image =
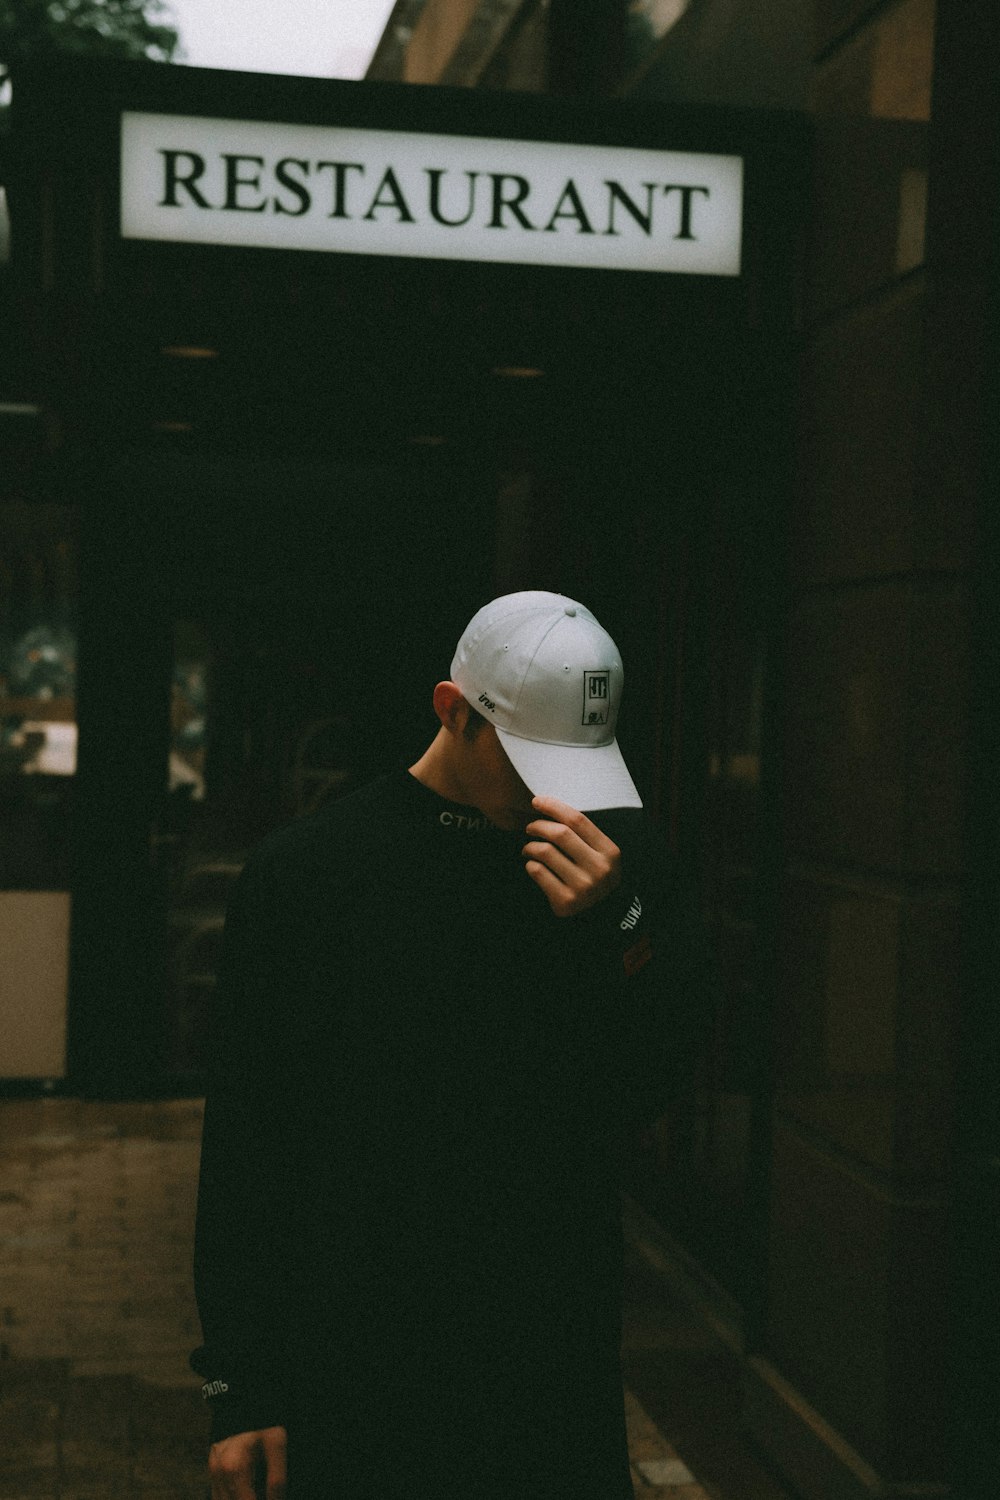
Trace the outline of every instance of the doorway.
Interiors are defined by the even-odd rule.
[[[733,981],[712,1061],[684,1130],[652,1144],[645,1202],[666,1212],[686,1171],[691,1224],[710,1224],[708,1262],[727,1278],[726,1240],[761,1193],[753,1124],[766,1106],[768,1027],[759,845],[767,836],[755,774],[776,624],[793,334],[794,241],[802,149],[784,121],[587,106],[431,91],[350,90],[312,80],[217,80],[184,70],[130,70],[35,98],[48,146],[30,202],[52,203],[57,222],[24,227],[21,245],[56,248],[61,295],[79,316],[56,318],[67,458],[80,511],[79,749],[74,847],[69,1066],[71,1087],[102,1096],[197,1089],[199,1018],[209,1003],[225,894],[247,851],[273,826],[420,750],[434,727],[427,699],[467,618],[491,594],[533,585],[584,598],[619,642],[629,673],[620,738],[653,817],[696,873]],[[121,239],[114,211],[122,109],[479,135],[741,153],[745,163],[744,267],[741,276],[676,275]]]

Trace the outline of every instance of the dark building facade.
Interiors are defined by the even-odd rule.
[[[990,707],[995,641],[997,117],[989,59],[997,54],[997,19],[990,6],[941,0],[789,0],[767,6],[707,0],[605,7],[593,27],[571,4],[473,5],[457,38],[440,21],[461,6],[399,0],[371,74],[478,87],[612,92],[627,100],[793,112],[810,123],[812,162],[793,355],[793,475],[787,511],[771,514],[782,549],[780,629],[765,636],[769,658],[760,724],[760,768],[748,781],[747,701],[726,693],[727,671],[746,686],[754,625],[775,582],[724,506],[707,553],[700,672],[697,827],[705,889],[728,979],[714,1062],[680,1152],[665,1123],[661,1161],[636,1183],[636,1195],[716,1286],[712,1304],[745,1348],[747,1427],[806,1495],[989,1494],[996,1484],[996,1321],[988,1248],[997,1216],[995,953],[986,912],[997,878]]]

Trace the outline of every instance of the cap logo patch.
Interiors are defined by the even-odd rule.
[[[591,670],[584,671],[584,701],[582,723],[586,725],[603,725],[607,723],[610,703],[610,670]]]
[[[478,698],[478,702],[483,704],[491,713],[495,712],[495,702],[489,698],[486,693],[481,693]]]

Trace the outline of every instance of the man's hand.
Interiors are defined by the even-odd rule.
[[[528,859],[524,869],[543,891],[553,912],[559,917],[572,916],[600,902],[621,883],[621,856],[619,848],[584,814],[558,799],[547,797],[533,797],[532,805],[542,816],[527,824],[526,833],[532,837],[521,852]]]
[[[235,1435],[222,1440],[210,1448],[208,1465],[211,1484],[211,1500],[283,1500],[286,1492],[286,1459],[287,1435],[284,1427],[271,1427],[263,1430]]]

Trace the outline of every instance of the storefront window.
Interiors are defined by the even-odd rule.
[[[670,636],[682,643],[670,696],[682,705],[666,733],[677,791],[664,795],[665,822],[689,866],[699,874],[704,914],[718,975],[709,1040],[696,1071],[642,1141],[632,1164],[630,1190],[640,1205],[692,1252],[740,1307],[750,1312],[754,1306],[758,1223],[762,1188],[758,1125],[767,1104],[766,1014],[768,1002],[762,967],[768,934],[764,929],[765,808],[761,774],[769,639],[762,603],[751,584],[756,572],[726,549],[708,567],[696,598],[711,602],[705,609],[677,599],[670,617]]]
[[[5,1079],[56,1080],[65,1074],[68,971],[71,800],[76,770],[76,554],[69,511],[56,506],[0,505],[0,1075]]]
[[[69,804],[76,765],[76,557],[68,512],[61,507],[10,506],[0,509],[0,844],[0,890],[67,890],[69,885]]]

